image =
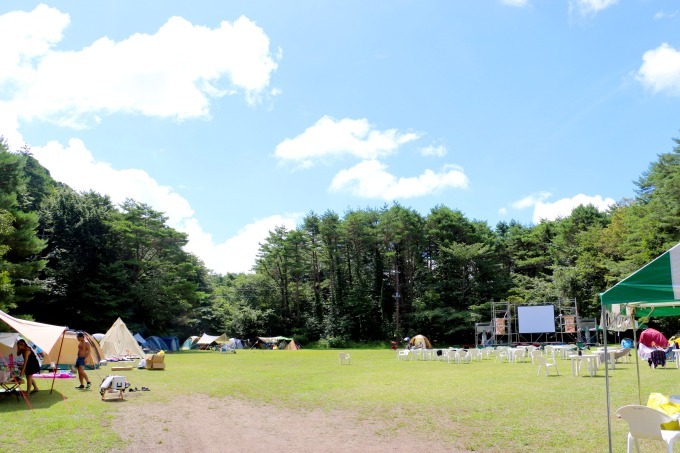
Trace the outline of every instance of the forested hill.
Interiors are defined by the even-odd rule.
[[[592,206],[579,206],[567,218],[530,225],[502,222],[493,227],[444,205],[434,206],[426,216],[399,204],[337,213],[309,213],[295,230],[275,229],[262,245],[252,274],[214,275],[198,258],[182,250],[188,237],[168,226],[164,214],[132,199],[116,207],[107,196],[91,192],[79,193],[53,180],[27,149],[11,153],[3,139],[0,143],[0,309],[13,315],[95,332],[104,331],[120,316],[135,333],[187,335],[208,332],[250,338],[260,335],[293,335],[304,343],[319,340],[336,347],[351,341],[386,340],[422,332],[440,342],[472,342],[473,323],[490,320],[490,301],[509,301],[517,304],[554,302],[560,299],[576,299],[580,315],[591,318],[599,315],[597,294],[680,241],[680,140],[674,139],[674,151],[660,155],[635,183],[636,198],[619,202],[610,212],[602,213]]]

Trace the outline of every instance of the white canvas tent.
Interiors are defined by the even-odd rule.
[[[208,335],[204,333],[199,339],[197,342],[198,345],[204,346],[208,346],[216,341],[221,336],[216,336]]]
[[[100,346],[105,358],[112,358],[135,356],[139,358],[144,357],[144,352],[124,323],[121,318],[118,318],[100,341]]]

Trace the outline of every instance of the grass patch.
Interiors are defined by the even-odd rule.
[[[394,350],[351,350],[352,364],[339,366],[337,350],[268,351],[240,349],[235,355],[204,351],[190,351],[166,355],[166,371],[139,370],[111,372],[109,367],[88,372],[95,388],[90,391],[75,390],[77,379],[56,379],[54,392],[49,394],[50,380],[39,380],[40,392],[29,397],[33,410],[9,397],[0,402],[0,445],[11,445],[14,453],[48,448],[52,452],[83,450],[105,452],[119,446],[121,441],[115,430],[117,408],[121,404],[143,404],[195,393],[207,394],[214,397],[230,396],[295,409],[349,410],[362,419],[379,419],[388,422],[391,432],[406,427],[449,442],[459,442],[470,450],[519,451],[606,451],[608,445],[604,370],[600,370],[597,377],[571,377],[569,360],[558,361],[560,376],[536,376],[537,367],[531,364],[495,363],[493,359],[469,364],[450,364],[443,362],[397,361]],[[617,370],[610,370],[611,407],[613,413],[619,406],[637,403],[637,373],[634,364],[617,364]],[[643,405],[650,393],[680,394],[680,372],[672,364],[666,369],[653,370],[641,362],[640,374]],[[133,387],[149,387],[143,398],[130,398],[123,402],[101,402],[97,385],[108,374],[125,374]],[[625,451],[626,423],[612,416],[613,451]]]

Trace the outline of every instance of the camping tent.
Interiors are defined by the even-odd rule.
[[[197,344],[196,344],[200,337],[196,336],[190,336],[185,340],[180,348],[181,350],[185,350],[196,349],[198,348]]]
[[[49,368],[51,362],[58,363],[60,368],[75,366],[78,350],[77,331],[66,331],[63,337],[63,343],[61,338],[49,351],[43,360],[43,369]],[[85,367],[88,369],[97,369],[103,363],[105,363],[105,357],[98,342],[88,332],[83,332],[86,342],[90,343],[90,354],[85,361]]]
[[[0,362],[4,362],[6,363],[10,361],[10,355],[17,359],[20,357],[17,348],[17,341],[22,338],[21,334],[14,332],[7,333],[0,333]],[[33,351],[40,365],[42,366],[43,358],[44,355],[42,350],[30,341],[29,339],[23,338],[27,344]],[[22,357],[19,361],[23,361]]]
[[[67,327],[46,324],[18,319],[0,311],[0,320],[6,323],[13,329],[24,337],[29,339],[43,350],[51,350],[53,347],[62,336]]]
[[[413,348],[424,348],[429,349],[433,348],[431,343],[425,336],[421,335],[416,335],[409,340],[409,345]]]
[[[208,347],[214,343],[216,342],[216,340],[220,338],[220,336],[216,336],[210,335],[204,333],[198,340],[196,344],[201,348],[203,349]]]
[[[680,244],[678,244],[624,279],[608,290],[600,294],[603,321],[607,322],[607,328],[609,328],[609,320],[620,319],[642,318],[672,316],[680,316]],[[608,417],[609,449],[611,453],[611,417],[608,369],[608,362],[605,360],[605,375]],[[640,389],[638,384],[638,399],[640,400]],[[605,334],[605,348],[607,347]]]
[[[144,357],[144,352],[124,323],[121,318],[118,318],[109,329],[100,342],[101,349],[105,357],[115,358],[125,356],[136,356],[140,358]]]
[[[140,346],[145,347],[146,345],[146,341],[139,333],[135,333],[133,337],[137,342]]]
[[[151,352],[168,351],[169,349],[168,345],[164,341],[163,339],[157,336],[151,336],[146,339],[146,344],[144,349],[148,349]]]
[[[18,319],[0,311],[0,321],[4,322],[43,351],[49,351],[43,360],[44,364],[43,367],[49,366],[49,362],[53,362],[58,365],[75,365],[75,360],[77,356],[77,347],[78,343],[75,331],[67,331],[65,327]],[[84,333],[86,341],[90,342],[91,348],[91,353],[90,357],[86,358],[86,366],[98,368],[103,358],[98,342],[91,335]]]
[[[179,341],[177,337],[175,336],[163,336],[165,337],[161,337],[164,342],[167,346],[167,347],[166,351],[170,351],[174,352],[179,351],[180,347]]]
[[[300,350],[300,344],[296,342],[293,338],[291,338],[280,336],[274,337],[258,337],[257,345],[261,348],[266,349],[273,349],[276,345],[276,349],[295,350]]]

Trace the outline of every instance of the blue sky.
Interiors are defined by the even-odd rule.
[[[250,271],[259,244],[276,224],[294,228],[306,213],[382,207],[397,202],[425,214],[440,203],[463,212],[468,218],[495,223],[514,219],[527,224],[568,215],[575,205],[589,202],[601,208],[634,195],[634,182],[660,154],[672,150],[680,126],[680,4],[675,0],[629,0],[319,1],[157,1],[41,2],[5,0],[0,7],[0,132],[15,150],[26,144],[55,177],[74,188],[109,194],[117,204],[129,196],[166,213],[172,226],[190,236],[187,248],[218,273]]]

